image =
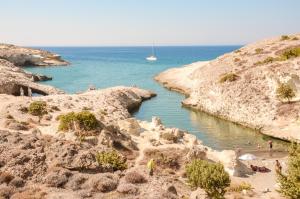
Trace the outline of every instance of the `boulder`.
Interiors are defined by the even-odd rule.
[[[141,132],[141,128],[138,122],[135,118],[129,118],[127,119],[118,121],[118,125],[120,129],[122,132],[126,132],[130,134],[135,136],[139,136]]]

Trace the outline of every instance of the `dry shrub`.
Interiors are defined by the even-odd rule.
[[[168,168],[177,170],[180,169],[181,166],[179,166],[185,162],[185,158],[188,152],[188,150],[184,150],[175,148],[168,148],[166,149],[159,149],[161,150],[153,149],[149,149],[144,152],[146,159],[147,163],[150,159],[153,159],[155,162],[156,167],[162,169],[166,169]]]
[[[228,82],[232,82],[237,80],[238,79],[238,75],[237,75],[234,73],[227,73],[223,75],[221,75],[219,82],[221,83]]]
[[[128,194],[134,194],[138,193],[138,187],[135,185],[128,183],[122,183],[124,184],[120,184],[117,189],[117,190],[119,193]]]
[[[127,173],[126,172],[125,178],[126,182],[135,184],[136,183],[143,183],[147,182],[146,178],[141,174],[136,171],[132,171]]]
[[[9,184],[11,180],[12,181],[14,178],[15,177],[11,174],[7,172],[0,172],[0,184],[4,183]]]
[[[241,182],[243,183],[231,185],[228,189],[227,191],[230,192],[242,192],[244,190],[251,190],[253,189],[251,185],[251,184],[245,182]]]
[[[162,133],[160,137],[166,140],[176,143],[178,141],[178,137],[173,134],[175,133],[169,132],[164,132],[166,133]]]
[[[109,192],[115,190],[117,188],[119,181],[117,177],[115,175],[107,173],[100,176],[96,179],[92,180],[91,185],[93,189],[93,191],[107,192]]]
[[[42,199],[46,198],[47,193],[41,190],[43,189],[39,188],[33,187],[32,188],[28,188],[22,191],[15,194],[10,198],[12,199]]]

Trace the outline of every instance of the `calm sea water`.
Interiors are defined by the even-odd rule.
[[[184,98],[184,96],[175,92],[168,91],[153,80],[155,75],[169,68],[177,67],[197,61],[204,61],[213,59],[222,54],[238,49],[241,46],[214,46],[206,47],[202,46],[200,47],[156,47],[157,62],[148,62],[144,59],[151,53],[151,47],[45,47],[43,49],[58,53],[65,59],[73,63],[69,66],[47,67],[29,67],[25,69],[34,73],[46,74],[53,77],[52,81],[43,82],[59,88],[69,93],[74,93],[78,91],[85,91],[90,85],[94,85],[99,88],[104,88],[121,85],[125,85],[129,86],[136,85],[139,87],[152,90],[159,95],[154,99],[144,102],[139,110],[135,115],[138,119],[151,121],[152,116],[159,116],[167,127],[176,127],[187,130],[202,140],[204,144],[216,149],[233,149],[238,147],[251,150],[256,148],[257,145],[266,146],[266,139],[269,139],[249,129],[215,118],[204,113],[196,112],[181,107],[181,102]],[[277,146],[281,146],[283,142],[275,141]]]

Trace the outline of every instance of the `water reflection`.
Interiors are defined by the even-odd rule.
[[[190,110],[190,116],[191,124],[200,132],[194,132],[199,138],[203,140],[205,145],[213,146],[217,149],[233,149],[240,148],[247,151],[251,151],[259,149],[264,150],[268,149],[268,140],[272,140],[274,144],[274,148],[279,150],[286,149],[288,143],[280,140],[270,138],[270,137],[261,134],[251,129],[227,121],[222,119],[217,118],[206,113]]]

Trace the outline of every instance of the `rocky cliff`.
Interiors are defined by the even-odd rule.
[[[178,90],[188,95],[187,99],[182,102],[185,106],[191,107],[240,124],[256,129],[265,134],[282,139],[291,140],[293,139],[300,140],[300,122],[299,118],[300,114],[300,45],[300,34],[284,36],[273,38],[247,45],[236,51],[226,54],[208,62],[201,62],[178,68],[167,70],[154,78],[170,89]],[[296,95],[286,98],[279,95],[279,88],[283,85]]]
[[[42,84],[38,84],[37,81],[41,81],[51,79],[51,78],[43,75],[39,75],[33,74],[26,72],[21,68],[16,66],[12,63],[8,61],[1,59],[0,60],[0,94],[8,94],[18,96],[20,96],[23,89],[24,95],[28,95],[28,89],[30,89],[29,93],[30,92],[42,95],[59,94],[63,93],[64,92],[60,90],[51,86],[43,85]]]
[[[39,84],[35,82],[41,81],[50,80],[53,78],[42,75],[29,73],[24,70],[20,67],[29,65],[34,66],[43,66],[66,65],[70,63],[62,60],[60,56],[46,51],[28,48],[19,47],[14,45],[0,44],[0,94],[4,93],[7,94],[18,96],[23,94],[28,95],[29,93],[33,93],[42,95],[59,94],[63,93],[63,91],[53,87]]]
[[[51,66],[64,65],[68,65],[69,63],[61,58],[61,56],[50,52],[38,49],[29,48],[21,47],[13,45],[5,44],[0,44],[0,59],[5,59],[18,66]]]

